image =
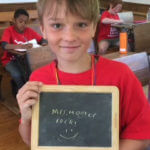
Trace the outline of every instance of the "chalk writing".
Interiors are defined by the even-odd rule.
[[[96,113],[90,113],[86,111],[80,111],[70,110],[64,109],[60,109],[54,108],[56,109],[53,109],[50,111],[51,115],[66,116],[72,115],[73,116],[78,116],[76,117],[81,118],[85,117],[94,119],[96,117]]]
[[[94,119],[96,117],[96,113],[87,112],[87,111],[72,110],[64,109],[52,108],[50,111],[50,115],[52,116],[56,116],[56,122],[54,123],[61,125],[59,126],[64,126],[64,128],[59,135],[62,138],[66,140],[71,140],[76,138],[79,134],[80,133],[76,132],[76,129],[78,121],[79,121],[84,118],[89,119]],[[73,118],[75,119],[72,119]]]

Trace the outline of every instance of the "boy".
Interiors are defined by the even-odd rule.
[[[44,84],[55,85],[59,84],[64,85],[113,85],[118,87],[120,92],[120,150],[141,150],[145,148],[149,145],[150,133],[150,118],[148,114],[150,114],[150,107],[142,89],[141,85],[135,76],[125,64],[124,64],[106,59],[100,56],[98,60],[94,59],[94,56],[91,57],[87,52],[93,36],[94,36],[99,10],[98,0],[38,0],[38,11],[41,24],[41,28],[44,36],[48,41],[49,46],[56,56],[58,58],[50,64],[39,69],[32,74],[29,81],[20,89],[17,95],[17,98],[21,114],[21,121],[19,128],[20,133],[24,141],[28,144],[30,144],[31,124],[31,116],[32,112],[31,108],[37,101],[40,91],[40,87]]]
[[[46,42],[42,37],[42,36],[38,34],[34,31],[26,26],[29,19],[29,15],[27,11],[23,9],[19,9],[15,11],[14,16],[14,25],[11,26],[6,29],[5,30],[2,37],[1,41],[2,41],[1,45],[4,50],[4,52],[1,60],[3,65],[6,69],[11,75],[16,84],[18,89],[22,87],[22,86],[25,82],[23,78],[23,77],[20,66],[18,64],[14,55],[13,54],[8,52],[7,50],[11,50],[10,49],[15,51],[15,49],[28,49],[32,48],[32,44],[26,44],[24,43],[30,40],[35,39],[36,39],[39,44],[45,44]]]
[[[120,19],[117,13],[119,13],[121,11],[122,7],[122,1],[118,0],[111,0],[109,3],[109,9],[107,11],[103,12],[102,16],[101,17],[99,27],[99,31],[97,39],[99,49],[99,53],[102,54],[106,53],[107,49],[111,46],[119,46],[119,32],[116,28],[111,26],[111,24],[123,23],[123,20],[120,20]]]

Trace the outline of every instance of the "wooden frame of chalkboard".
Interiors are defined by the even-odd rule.
[[[38,103],[33,107],[32,121],[31,138],[31,149],[34,150],[119,150],[119,91],[117,87],[113,86],[65,86],[59,85],[55,86],[50,86],[44,85],[41,92]]]

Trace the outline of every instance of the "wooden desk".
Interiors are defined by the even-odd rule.
[[[16,56],[22,56],[26,55],[26,51],[22,51],[21,53],[21,51],[13,50],[7,50],[8,52]]]
[[[126,30],[133,29],[135,25],[136,24],[129,23],[131,24],[112,24],[111,26],[115,27],[121,30],[125,30],[124,29]]]
[[[104,54],[103,57],[110,59],[116,59],[124,57],[135,54],[135,52],[129,52],[126,54],[120,54],[120,52],[118,51],[116,52],[111,53],[107,54]]]

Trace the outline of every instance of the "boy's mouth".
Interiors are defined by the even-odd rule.
[[[81,47],[79,45],[77,46],[60,46],[60,48],[69,49],[75,49]]]
[[[75,51],[81,47],[79,46],[60,46],[61,49],[67,52],[71,53]]]

